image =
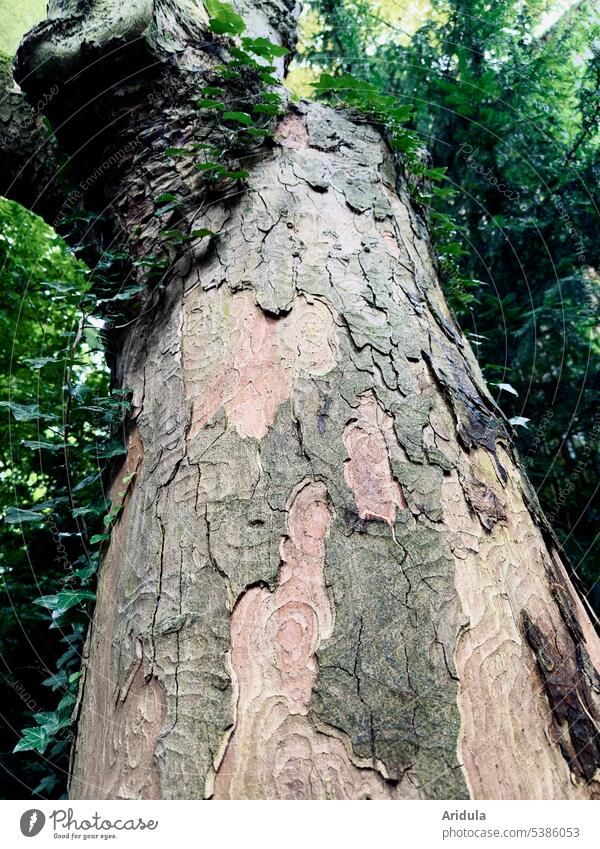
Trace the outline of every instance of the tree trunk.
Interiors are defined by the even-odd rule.
[[[87,199],[99,208],[108,201],[115,234],[124,233],[140,257],[157,235],[154,198],[165,191],[185,197],[184,217],[218,234],[179,255],[164,295],[114,338],[115,380],[134,391],[126,462],[114,480],[112,497],[124,505],[101,569],[96,608],[86,647],[70,791],[73,798],[587,798],[598,795],[599,643],[513,451],[505,422],[486,388],[475,358],[444,303],[425,223],[411,203],[404,178],[378,130],[320,105],[300,103],[278,123],[275,144],[254,157],[243,193],[209,199],[191,167],[165,156],[165,148],[211,137],[212,128],[199,126],[189,100],[213,54],[200,36],[207,18],[181,1],[130,5],[154,7],[154,30],[142,19],[121,27],[123,42],[144,38],[148,55],[126,49],[117,80],[131,67],[140,84],[123,83],[91,107],[90,44],[101,57],[122,49],[102,33],[106,2],[95,17],[59,17],[30,34],[21,50],[19,75],[33,97],[37,88],[26,68],[40,65],[60,79],[63,95],[51,103],[69,123],[59,137],[73,151],[86,131],[87,167],[126,148],[115,167],[90,186]],[[262,3],[252,33],[273,35],[272,21],[283,20],[284,2]],[[157,44],[172,57],[155,69],[148,58]],[[79,27],[86,37],[86,52],[72,42]],[[64,31],[73,56],[55,46]],[[191,43],[172,51],[183,29]]]

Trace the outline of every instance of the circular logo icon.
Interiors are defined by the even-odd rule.
[[[43,812],[38,809],[31,809],[23,813],[20,819],[20,828],[23,835],[28,837],[32,837],[38,835],[44,827],[46,818]]]

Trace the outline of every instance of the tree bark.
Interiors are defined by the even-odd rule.
[[[202,6],[181,2],[132,3],[136,14],[115,33],[114,3],[98,3],[78,17],[67,2],[53,4],[55,18],[25,39],[16,68],[32,97],[41,83],[27,70],[41,62],[62,88],[50,109],[65,129],[58,136],[84,169],[122,150],[118,163],[90,185],[87,202],[108,210],[115,238],[124,238],[137,256],[148,254],[160,228],[154,198],[167,191],[183,198],[183,218],[218,235],[195,243],[175,260],[163,295],[150,297],[139,318],[113,336],[116,382],[134,391],[126,461],[113,483],[113,499],[123,504],[100,574],[96,610],[86,646],[70,790],[72,798],[590,798],[598,795],[600,655],[598,640],[512,448],[508,427],[488,392],[472,351],[444,303],[425,222],[411,202],[402,172],[377,129],[315,103],[292,106],[278,124],[275,143],[253,157],[246,189],[231,197],[209,196],[191,164],[165,157],[164,149],[214,137],[214,127],[200,126],[190,101],[222,47],[208,36]],[[280,27],[287,4],[274,0],[249,17],[251,32],[290,42],[291,30]],[[109,95],[99,90],[97,68],[117,51],[123,54]]]
[[[56,226],[64,198],[61,187],[57,181],[58,164],[55,160],[56,146],[49,129],[43,126],[42,112],[53,95],[54,89],[49,89],[30,105],[14,82],[10,60],[0,55],[0,195],[19,203],[41,216],[49,223]]]

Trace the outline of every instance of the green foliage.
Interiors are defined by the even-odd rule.
[[[203,125],[210,124],[212,130],[211,135],[218,143],[195,142],[187,147],[168,147],[164,155],[175,158],[185,157],[193,160],[209,191],[222,195],[229,191],[236,192],[250,174],[240,166],[240,161],[256,154],[272,137],[275,118],[283,113],[283,102],[280,92],[274,88],[280,84],[274,75],[276,68],[271,62],[288,54],[287,48],[280,46],[263,37],[253,38],[241,35],[247,30],[244,21],[229,4],[211,0],[205,4],[210,17],[210,30],[217,36],[230,36],[225,44],[229,58],[210,72],[207,82],[199,91],[196,103]],[[169,226],[160,230],[159,236],[163,246],[177,249],[194,240],[214,237],[214,233],[206,228],[191,229],[180,226]],[[155,198],[156,215],[177,218],[182,208],[182,200],[175,195],[168,193]]]
[[[47,225],[15,203],[0,199],[0,443],[0,580],[0,644],[6,659],[1,681],[5,720],[1,747],[19,752],[36,752],[45,756],[45,764],[19,756],[12,768],[27,786],[38,786],[37,793],[49,793],[62,786],[71,733],[71,713],[75,701],[87,611],[94,598],[93,582],[100,551],[91,541],[109,507],[102,495],[101,478],[107,433],[121,417],[126,399],[109,394],[98,323],[91,315],[98,308],[88,270]],[[33,721],[20,738],[16,735],[24,714],[31,712]]]
[[[572,560],[600,608],[600,592],[593,588],[598,578],[598,507],[600,383],[597,366],[600,232],[597,209],[600,131],[600,23],[591,3],[582,5],[541,34],[536,24],[550,3],[476,0],[434,0],[430,16],[411,38],[395,23],[386,22],[382,5],[368,0],[312,0],[321,25],[304,50],[305,61],[339,79],[350,73],[412,109],[409,127],[430,152],[434,168],[445,168],[444,190],[431,192],[429,220],[436,237],[441,226],[449,243],[441,251],[446,293],[476,349],[490,385],[511,384],[519,396],[498,388],[500,403],[520,426],[518,440],[532,481]]]
[[[46,0],[4,0],[0,0],[0,18],[2,25],[0,32],[0,55],[13,56],[24,34],[36,24],[45,18],[47,5]]]

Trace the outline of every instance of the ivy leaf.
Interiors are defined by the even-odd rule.
[[[172,147],[168,147],[164,152],[166,156],[174,157],[179,156],[187,156],[191,154],[190,150],[184,148]]]
[[[249,176],[249,172],[246,170],[239,170],[235,171],[226,171],[223,173],[223,177],[233,180],[240,180],[245,179]]]
[[[226,170],[224,166],[218,163],[212,162],[207,162],[203,163],[197,163],[196,167],[199,171],[206,172],[212,172],[218,175],[222,173]]]
[[[87,582],[96,572],[96,566],[97,565],[93,564],[83,568],[74,571],[67,577],[74,578],[83,582]]]
[[[270,116],[275,116],[281,114],[281,107],[273,104],[262,103],[264,104],[259,104],[253,107],[253,112],[259,114],[264,114]]]
[[[175,244],[180,244],[187,239],[186,235],[181,231],[176,229],[172,229],[168,230],[162,230],[159,234],[163,240]]]
[[[104,445],[96,446],[90,446],[86,449],[89,453],[93,453],[97,458],[108,459],[126,454],[126,449],[120,441],[114,440],[109,440]]]
[[[29,358],[23,359],[23,363],[35,369],[39,369],[50,363],[55,363],[59,361],[56,358],[48,356],[49,357]]]
[[[54,775],[46,775],[34,789],[32,793],[40,795],[44,794],[51,796],[58,782],[58,777]]]
[[[0,406],[10,410],[17,421],[30,421],[42,419],[47,421],[54,420],[58,417],[53,414],[45,414],[41,412],[36,404],[27,405],[9,401],[1,401]]]
[[[230,49],[231,55],[235,57],[240,64],[251,68],[255,70],[261,67],[247,52],[236,47]]]
[[[71,692],[67,692],[63,697],[59,703],[56,710],[57,712],[61,713],[65,711],[70,712],[70,710],[77,701],[76,696]]]
[[[47,450],[53,452],[58,452],[67,448],[68,447],[72,447],[65,443],[52,443],[34,440],[24,440],[21,444],[25,447],[35,450]]]
[[[259,74],[259,76],[262,82],[268,85],[275,85],[275,86],[280,84],[280,80],[279,80],[270,73],[266,71],[264,71]]]
[[[411,116],[413,109],[411,105],[407,104],[389,110],[387,113],[387,117],[392,120],[402,124],[406,122]],[[437,169],[443,171],[446,169]]]
[[[244,37],[242,43],[244,49],[258,56],[270,59],[276,57],[282,57],[289,54],[289,50],[282,46],[276,44],[263,37],[254,38]]]
[[[94,545],[100,542],[102,542],[110,539],[110,533],[103,533],[94,535],[90,538],[90,545]]]
[[[89,590],[82,589],[78,590],[63,590],[58,593],[53,595],[43,596],[37,599],[33,603],[52,611],[54,618],[58,617],[74,606],[84,601],[95,599],[95,594]]]
[[[50,676],[42,682],[42,686],[50,687],[54,691],[58,690],[62,688],[66,688],[67,682],[67,673],[63,670]]]
[[[49,737],[53,737],[60,731],[71,724],[71,720],[69,716],[62,716],[56,711],[45,711],[35,714],[33,717],[38,724],[38,726],[45,730]]]
[[[205,228],[200,228],[202,229],[195,230],[191,232],[191,237],[196,238],[203,239],[201,238],[211,237],[215,235],[215,233],[209,229]]]
[[[517,389],[516,391],[513,386],[507,383],[493,383],[492,385],[497,387],[501,390],[508,392],[518,397]]]
[[[321,96],[329,93],[333,91],[351,91],[361,87],[371,88],[361,83],[349,74],[345,74],[339,77],[335,77],[328,73],[322,73],[318,81],[312,84],[316,95]]]
[[[205,7],[210,17],[210,30],[216,34],[240,35],[246,28],[245,23],[241,16],[237,14],[231,5],[220,0],[204,0]]]
[[[223,114],[223,119],[231,121],[242,124],[246,126],[251,126],[254,124],[254,120],[252,118],[248,113],[235,111],[228,111]]]
[[[24,751],[36,751],[41,754],[43,754],[50,740],[48,733],[43,727],[36,726],[31,728],[24,728],[21,738],[13,749],[13,753]]]
[[[35,522],[44,520],[45,516],[34,510],[22,509],[14,507],[8,507],[5,512],[4,518],[4,522],[8,524],[16,524],[24,522]]]
[[[116,294],[109,299],[102,301],[104,303],[118,301],[128,301],[144,291],[144,286],[141,284],[140,284],[127,288]]]
[[[269,103],[281,105],[282,101],[280,95],[276,93],[272,92],[261,92],[260,95],[261,98],[264,102]]]
[[[223,88],[214,86],[206,86],[201,89],[202,95],[213,96],[222,96],[225,94],[225,90]]]
[[[197,107],[203,109],[217,109],[222,111],[226,109],[225,103],[211,98],[205,98],[197,100]]]
[[[514,426],[521,426],[527,429],[527,424],[530,420],[529,418],[518,416],[516,416],[509,419],[509,423]]]

